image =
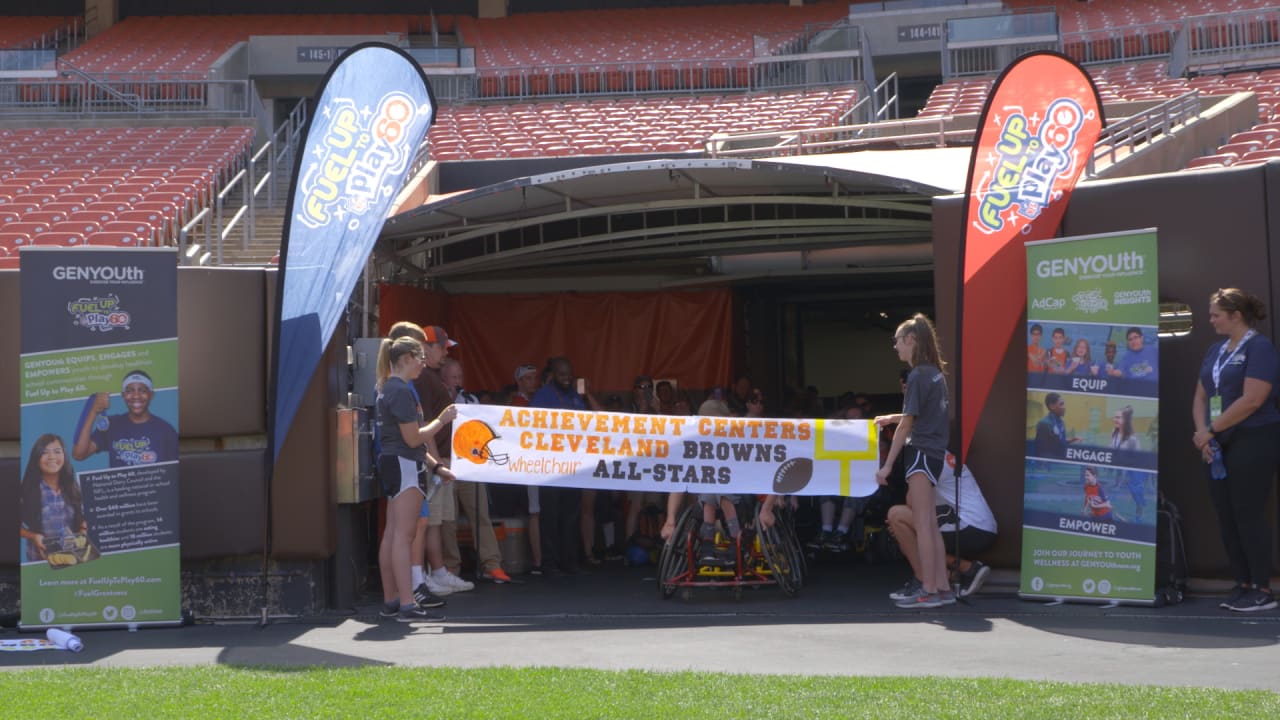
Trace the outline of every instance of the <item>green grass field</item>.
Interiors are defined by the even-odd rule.
[[[628,718],[690,720],[701,718],[1042,718],[1056,720],[1082,718],[1275,718],[1280,712],[1280,695],[1271,692],[1052,683],[980,679],[749,676],[690,672],[668,673],[554,669],[433,669],[429,668],[281,669],[219,666],[146,669],[46,669],[0,672],[0,699],[9,718],[355,718]]]

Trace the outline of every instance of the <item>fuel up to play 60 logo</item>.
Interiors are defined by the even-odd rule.
[[[1087,116],[1080,103],[1068,98],[1058,98],[1048,107],[1043,118],[1033,112],[1028,116],[1024,108],[1010,108],[1002,122],[994,108],[991,115],[1002,127],[993,153],[979,160],[987,165],[980,182],[976,183],[981,201],[974,227],[987,234],[1003,229],[1006,222],[1017,224],[1020,220],[1031,221],[1038,217],[1045,206],[1055,199],[1053,189],[1055,178],[1071,176],[1078,161],[1076,143]],[[1021,229],[1026,232],[1029,224]]]
[[[429,122],[430,107],[416,105],[411,97],[403,92],[393,91],[382,97],[374,111],[367,106],[359,107],[350,98],[338,98],[321,110],[320,124],[310,134],[313,142],[298,181],[302,194],[296,218],[312,229],[326,226],[334,219],[347,224],[348,229],[355,230],[360,224],[361,218],[380,195],[389,197],[398,189],[386,181],[387,176],[399,177],[413,157],[416,147],[409,147],[408,139],[418,137],[418,133],[410,132],[411,125]]]

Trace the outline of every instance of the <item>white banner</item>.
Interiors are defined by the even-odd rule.
[[[868,496],[876,491],[875,473],[879,467],[878,433],[871,421],[672,416],[458,404],[458,415],[453,425],[453,470],[460,479],[479,482],[641,491],[734,494],[778,494]]]

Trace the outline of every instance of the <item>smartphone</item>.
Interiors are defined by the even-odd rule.
[[[580,395],[586,395],[586,383],[585,378],[576,378],[576,392]]]

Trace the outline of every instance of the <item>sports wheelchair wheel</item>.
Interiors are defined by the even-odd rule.
[[[799,572],[792,558],[799,551],[798,546],[792,547],[793,543],[792,536],[777,522],[770,528],[762,527],[757,513],[756,526],[762,553],[770,569],[772,579],[786,595],[794,595],[799,589]]]
[[[797,589],[801,588],[807,575],[807,561],[803,546],[800,542],[795,530],[794,511],[788,503],[784,503],[781,508],[775,509],[775,516],[784,540],[792,570],[792,574]]]
[[[694,511],[699,509],[696,504],[686,508],[680,515],[672,535],[664,544],[659,558],[657,578],[660,594],[663,599],[669,599],[678,588],[681,580],[686,579],[689,571],[690,544],[697,531],[698,514]]]

